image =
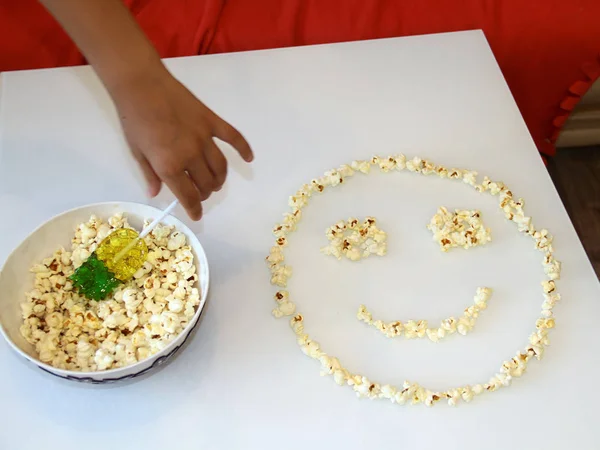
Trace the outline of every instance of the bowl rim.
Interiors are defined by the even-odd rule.
[[[176,227],[188,237],[193,236],[196,240],[206,265],[206,289],[201,292],[201,298],[194,316],[184,329],[165,347],[154,355],[130,365],[104,371],[74,371],[56,368],[33,357],[25,352],[11,340],[0,321],[0,334],[14,351],[18,354],[47,372],[67,378],[112,378],[116,375],[127,376],[128,372],[137,373],[136,367],[150,363],[170,353],[175,346],[177,340],[187,332],[191,332],[199,319],[206,302],[210,284],[210,269],[205,250],[197,236],[187,225],[174,215],[170,214],[178,223]],[[122,205],[126,209],[128,205],[140,206],[152,209],[157,213],[162,213],[161,209],[144,203],[127,201],[105,201],[78,206],[54,215],[43,222],[34,229],[10,251],[0,269],[2,273],[11,258],[24,242],[46,225],[58,218],[82,209],[112,205]],[[124,210],[123,215],[128,213]]]

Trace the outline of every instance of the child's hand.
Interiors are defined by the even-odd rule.
[[[192,220],[199,220],[202,215],[202,201],[206,200],[212,193],[221,189],[227,174],[227,161],[212,139],[216,137],[232,145],[247,163],[253,160],[253,154],[249,145],[240,133],[214,113],[166,71],[155,74],[151,74],[124,84],[113,90],[112,95],[116,105],[127,141],[145,176],[151,197],[157,195],[164,181],[179,200]]]
[[[163,180],[178,198],[192,219],[199,220],[202,215],[202,202],[223,185],[227,171],[227,162],[213,140],[213,136],[230,143],[247,162],[253,159],[252,151],[242,135],[217,116],[168,73],[157,53],[134,20],[122,0],[39,0],[62,25],[84,54],[107,89],[116,105],[127,140],[146,177],[150,195],[157,195]]]

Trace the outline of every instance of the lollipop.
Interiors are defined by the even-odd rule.
[[[69,277],[80,294],[90,300],[100,301],[105,299],[118,285],[131,279],[136,272],[143,266],[148,254],[148,250],[144,238],[174,209],[179,201],[175,200],[163,211],[161,215],[150,224],[140,233],[132,229],[123,228],[115,231],[105,238],[98,246],[95,252]]]

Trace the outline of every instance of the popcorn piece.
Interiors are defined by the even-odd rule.
[[[334,187],[342,183],[343,183],[344,180],[342,176],[338,171],[334,169],[325,173],[325,177],[327,185]]]
[[[180,313],[184,310],[185,306],[184,300],[177,298],[173,297],[169,300],[168,305],[168,310],[174,313]]]
[[[464,387],[459,389],[459,392],[463,401],[467,402],[467,403],[471,401],[475,395],[470,386],[466,386]]]
[[[438,342],[440,338],[439,334],[438,333],[438,329],[427,329],[426,332],[428,338],[433,342]]]
[[[275,317],[278,318],[284,316],[289,316],[294,314],[296,310],[296,307],[294,303],[290,302],[286,302],[277,306],[272,312]]]
[[[432,406],[438,401],[439,401],[441,397],[439,393],[428,391],[426,391],[426,396],[424,401],[425,405],[429,407]]]
[[[460,398],[460,394],[458,389],[453,389],[451,390],[446,392],[446,396],[448,397],[448,405],[451,406],[456,406]]]
[[[117,229],[125,227],[127,223],[127,221],[124,217],[122,213],[118,213],[108,219],[108,223],[113,229]],[[94,218],[94,216],[91,217]]]
[[[82,265],[84,261],[88,259],[91,255],[90,251],[84,248],[78,248],[73,251],[72,256],[72,260],[74,269],[75,269]]]
[[[361,259],[362,255],[362,253],[358,248],[354,247],[351,247],[346,250],[345,255],[346,257],[352,261],[357,261]]]
[[[506,212],[505,216],[517,224],[518,231],[529,234],[534,234],[536,233],[531,221],[531,218],[526,216],[521,212],[516,211],[512,209],[508,208],[505,212]]]
[[[395,161],[395,165],[394,168],[398,171],[404,170],[406,167],[406,159],[405,155],[401,154],[399,154],[392,157]]]
[[[174,232],[171,236],[168,242],[167,247],[169,251],[174,251],[179,249],[184,246],[185,246],[186,242],[186,238],[184,234],[179,232]]]
[[[492,195],[496,195],[503,191],[505,189],[505,185],[500,181],[498,182],[491,182],[488,184],[488,188],[490,192]]]
[[[465,335],[472,330],[470,329],[472,328],[470,323],[465,317],[461,317],[458,322],[457,327],[457,332],[462,335]]]
[[[540,250],[546,253],[552,253],[553,249],[552,244],[553,238],[547,230],[543,229],[540,231],[534,233],[533,238],[535,241],[535,247]]]
[[[394,400],[397,393],[397,389],[393,386],[387,385],[385,385],[381,387],[381,394],[382,398],[388,398],[386,399]]]
[[[297,314],[290,321],[290,325],[293,330],[295,334],[299,335],[303,333],[304,329],[303,319],[303,315]]]
[[[114,362],[114,358],[106,351],[100,348],[96,353],[94,359],[99,371],[107,370],[112,366]]]
[[[472,186],[475,186],[477,181],[476,176],[477,178],[477,172],[473,171],[464,171],[463,174],[463,182]]]
[[[378,162],[379,167],[382,172],[388,172],[395,169],[396,167],[396,162],[395,158],[391,157],[386,157],[388,158],[380,158]]]
[[[435,172],[440,178],[444,178],[448,177],[448,169],[442,166],[438,166],[435,171]]]
[[[287,291],[279,291],[275,294],[274,298],[277,304],[277,308],[273,309],[272,314],[277,318],[285,316],[289,316],[295,313],[296,307],[294,303],[289,301],[289,295]],[[301,323],[301,315],[300,318]]]
[[[301,350],[308,356],[314,359],[319,359],[322,355],[323,357],[323,353],[320,349],[319,343],[310,339],[307,339],[306,342],[301,345]]]
[[[277,264],[271,266],[272,275],[271,280],[271,284],[276,285],[282,287],[286,287],[288,278],[292,276],[292,270],[290,266],[281,266]]]
[[[290,196],[289,201],[289,205],[294,208],[301,209],[308,204],[308,200],[306,196],[300,196],[296,195],[294,196]]]
[[[342,177],[350,177],[354,175],[354,171],[352,167],[348,165],[343,165],[338,168],[338,171]]]
[[[422,158],[415,157],[414,158],[406,162],[406,167],[409,171],[414,172],[421,172],[422,168],[422,163],[424,162],[420,159]]]
[[[550,294],[555,291],[555,282],[552,280],[548,280],[550,281],[542,281],[542,287],[545,294]]]
[[[462,171],[459,169],[452,168],[454,169],[448,169],[448,173],[447,175],[449,179],[458,179],[462,178]]]
[[[351,168],[356,171],[358,171],[364,174],[368,174],[370,171],[371,166],[370,162],[366,161],[353,161],[351,164]]]
[[[424,175],[428,175],[436,173],[436,166],[430,161],[426,160],[422,160],[421,167],[421,173]]]
[[[550,280],[556,280],[560,279],[561,263],[555,259],[551,253],[547,253],[544,258],[542,263],[544,268],[545,275],[546,274]]]

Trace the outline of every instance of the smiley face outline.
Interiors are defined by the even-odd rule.
[[[290,325],[303,352],[308,356],[319,361],[322,367],[322,374],[331,375],[337,384],[351,386],[358,397],[383,398],[399,404],[409,402],[413,404],[420,403],[431,406],[442,399],[447,399],[450,406],[454,406],[461,399],[467,402],[483,392],[491,392],[510,385],[513,379],[522,376],[529,361],[533,358],[542,359],[544,348],[549,344],[548,333],[555,325],[552,309],[560,299],[555,281],[560,278],[561,264],[553,255],[552,237],[546,229],[536,230],[529,217],[525,215],[523,199],[514,200],[512,193],[504,183],[492,181],[485,176],[481,184],[477,184],[477,173],[469,170],[449,169],[418,157],[408,160],[403,154],[382,158],[375,156],[369,161],[355,161],[351,164],[326,172],[325,176],[302,186],[296,194],[290,197],[289,202],[292,212],[285,215],[283,223],[277,224],[273,230],[277,240],[266,260],[272,275],[271,283],[285,288],[292,269],[284,264],[283,247],[287,246],[287,235],[295,230],[301,216],[301,212],[314,192],[323,192],[326,187],[335,187],[354,175],[355,171],[368,174],[372,166],[378,166],[382,172],[406,170],[425,175],[436,174],[442,178],[460,180],[482,193],[486,192],[499,197],[499,204],[507,219],[515,223],[519,231],[534,239],[536,249],[544,253],[543,267],[547,278],[541,282],[544,298],[540,318],[536,319],[535,330],[529,339],[529,344],[511,359],[503,362],[499,371],[486,383],[449,389],[443,392],[430,390],[414,382],[405,381],[401,388],[372,382],[367,377],[349,372],[336,357],[328,355],[321,349],[319,344],[304,332],[304,318],[300,313],[291,318]],[[295,313],[295,305],[289,298],[289,294],[282,297],[279,291],[275,296],[277,305],[275,317],[284,317],[280,305],[286,305],[290,315]]]

